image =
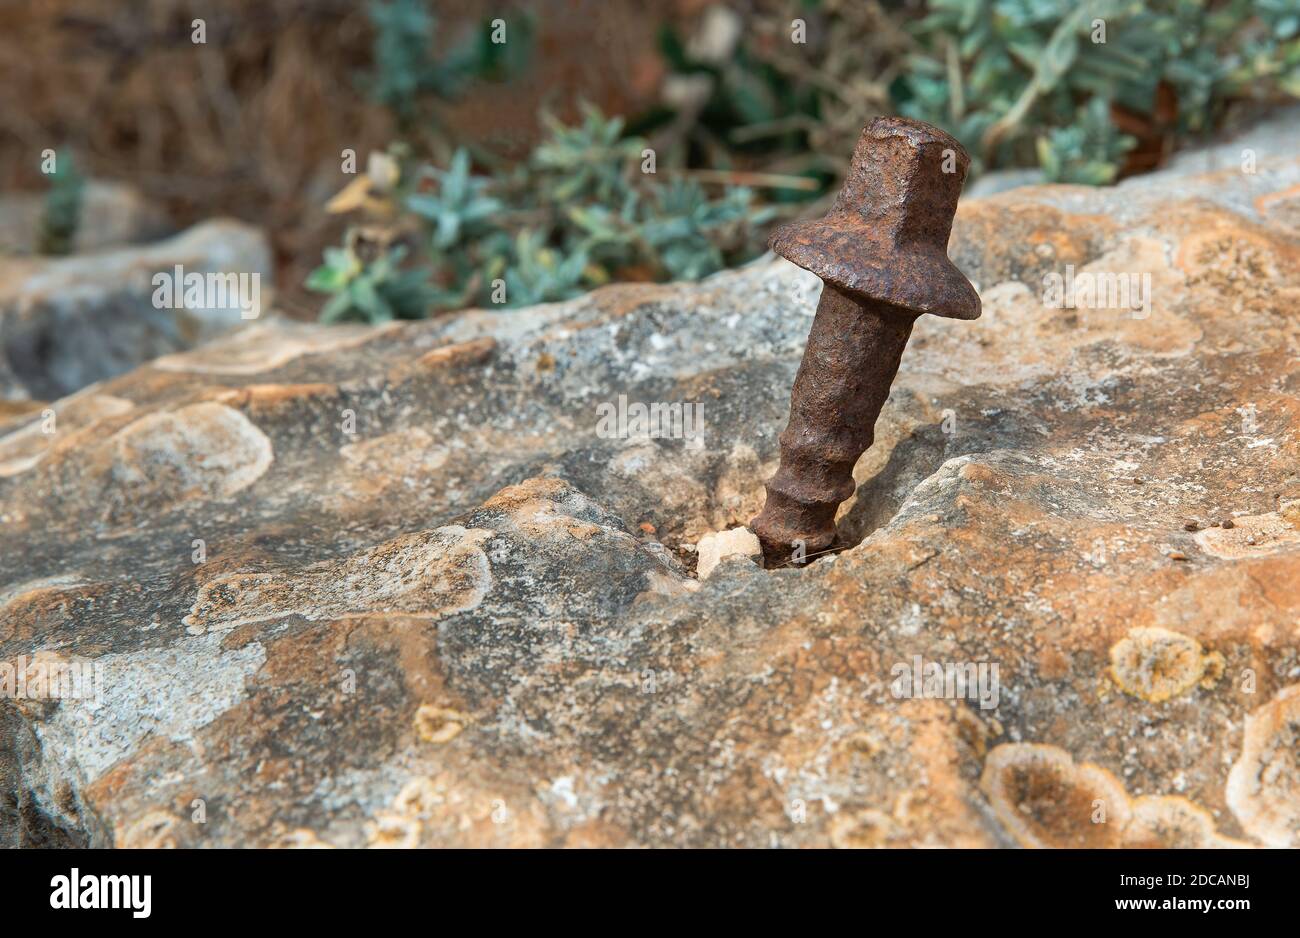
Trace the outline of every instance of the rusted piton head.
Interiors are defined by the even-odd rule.
[[[851,295],[911,311],[968,320],[980,317],[980,297],[967,279],[947,258],[947,244],[957,203],[969,166],[969,155],[955,138],[930,125],[902,118],[879,117],[865,127],[854,152],[848,176],[829,213],[822,219],[794,223],[775,230],[768,244],[777,253]]]

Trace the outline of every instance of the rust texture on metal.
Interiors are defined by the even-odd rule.
[[[769,243],[775,252],[818,275],[825,283],[792,393],[790,422],[780,438],[781,461],[768,486],[764,510],[751,522],[769,563],[789,558],[801,543],[806,556],[825,551],[835,544],[835,511],[855,490],[852,473],[856,461],[873,442],[875,422],[885,402],[915,319],[924,312],[963,320],[980,316],[980,300],[973,286],[947,258],[947,242],[970,157],[954,138],[929,124],[900,118],[876,118],[862,133],[843,187],[826,218],[784,226],[773,233]]]

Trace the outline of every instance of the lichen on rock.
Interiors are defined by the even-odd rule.
[[[1111,676],[1124,692],[1154,703],[1158,703],[1188,691],[1198,684],[1211,688],[1222,672],[1224,659],[1220,653],[1206,654],[1197,640],[1163,628],[1138,628],[1130,631],[1126,637],[1110,648]]]
[[[1300,685],[1292,685],[1281,690],[1274,699],[1247,717],[1241,755],[1232,767],[1227,784],[1227,802],[1245,830],[1268,846],[1279,847],[1300,847]]]

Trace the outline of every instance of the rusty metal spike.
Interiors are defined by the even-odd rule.
[[[768,484],[764,510],[750,523],[770,564],[788,558],[801,542],[807,556],[829,549],[835,541],[834,517],[839,504],[854,493],[853,466],[873,441],[875,422],[886,400],[915,319],[924,312],[956,319],[978,319],[981,307],[977,291],[947,257],[947,244],[956,205],[969,165],[969,155],[953,137],[925,123],[901,118],[877,118],[864,129],[843,186],[826,218],[784,226],[773,233],[769,244],[775,252],[818,275],[825,284],[791,396],[790,422],[780,439],[781,465]]]

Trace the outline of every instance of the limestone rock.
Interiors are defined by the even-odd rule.
[[[613,286],[565,303],[373,328],[261,324],[192,351],[179,351],[43,407],[0,414],[0,663],[48,686],[80,674],[94,694],[7,694],[0,702],[0,841],[27,844],[286,846],[1296,846],[1300,665],[1300,387],[1295,364],[1300,353],[1300,121],[1292,116],[1234,144],[1257,149],[1257,173],[1188,164],[1108,190],[1030,186],[961,205],[950,252],[980,286],[986,315],[977,322],[919,321],[839,530],[852,548],[793,569],[724,562],[704,582],[692,574],[692,544],[745,523],[760,505],[820,284],[785,262],[768,260],[694,284]],[[1149,274],[1146,308],[1045,306],[1045,279],[1066,274]],[[664,426],[599,433],[598,406],[700,403],[704,432],[686,440]]]
[[[259,230],[231,220],[203,223],[170,239],[152,244],[59,258],[25,258],[0,261],[0,398],[54,399],[122,373],[159,356],[189,348],[248,322],[228,293],[224,303],[214,290],[209,295],[192,294],[193,302],[178,292],[173,302],[161,308],[154,302],[158,287],[152,279],[160,273],[174,277],[178,264],[183,275],[258,275],[260,309],[269,309],[272,283],[270,245]]]
[[[746,527],[739,527],[728,530],[706,534],[697,545],[698,560],[696,574],[700,580],[706,579],[718,566],[722,560],[733,557],[761,558],[761,546],[756,536]]]

